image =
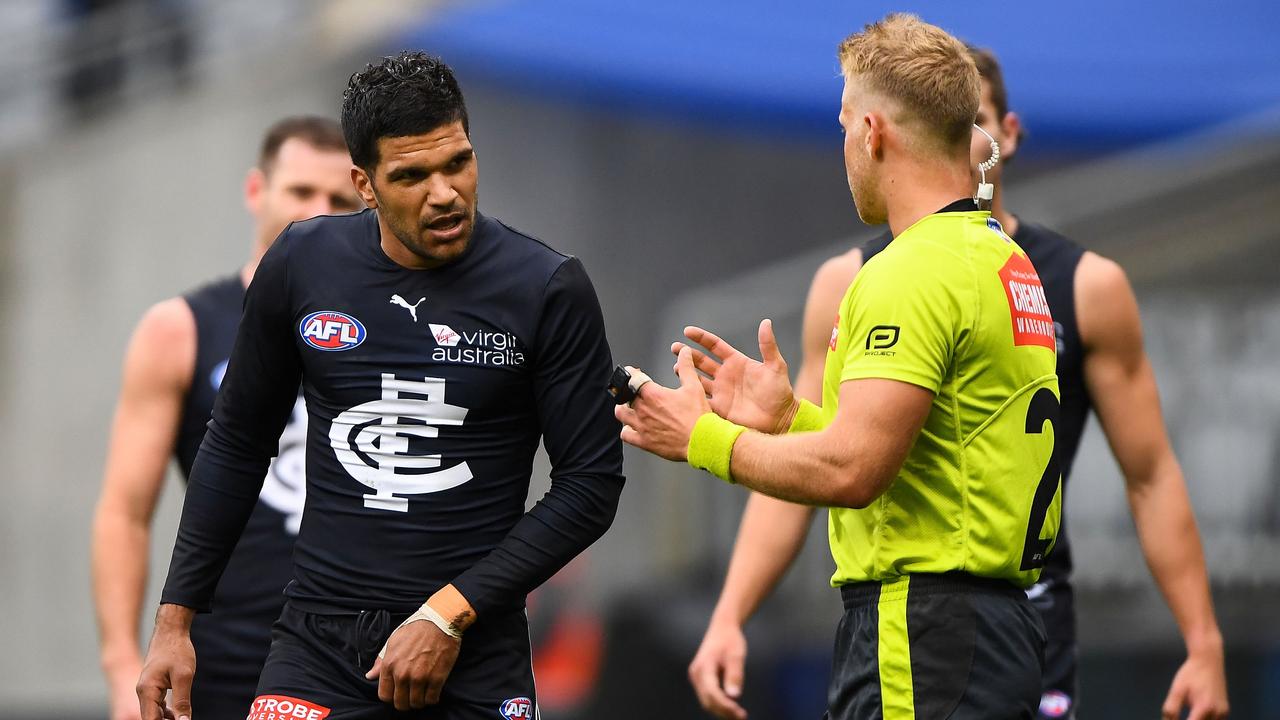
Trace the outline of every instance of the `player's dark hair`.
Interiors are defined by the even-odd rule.
[[[257,166],[262,172],[269,175],[282,147],[287,140],[296,138],[319,150],[347,152],[347,145],[340,125],[332,119],[318,116],[291,116],[278,121],[269,128],[264,136],[260,149]]]
[[[988,83],[997,120],[1003,120],[1009,109],[1007,91],[1000,64],[994,53],[989,49],[971,45],[967,46],[982,79]],[[1020,144],[1026,135],[1025,127],[1021,127],[1017,138]],[[1014,158],[1010,155],[1004,159],[1007,165]]]
[[[1008,112],[1008,105],[1007,92],[1000,64],[992,51],[988,49],[969,45],[968,48],[981,77],[988,82],[991,90],[991,98],[996,111],[998,121],[1002,120]]]
[[[451,68],[439,58],[422,52],[405,51],[370,64],[352,75],[343,96],[342,127],[354,164],[368,172],[374,168],[379,160],[377,143],[379,139],[423,134],[459,120],[469,136],[469,123],[464,98]]]

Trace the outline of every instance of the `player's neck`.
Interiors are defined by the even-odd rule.
[[[972,195],[967,168],[963,166],[943,167],[936,164],[912,164],[905,167],[890,179],[886,177],[884,189],[887,216],[891,232],[896,237],[923,218],[956,201]]]
[[[1017,219],[1003,204],[1003,188],[1000,183],[996,183],[995,193],[993,198],[991,212],[993,217],[1000,223],[1006,234],[1011,237],[1017,233],[1019,223]]]
[[[254,246],[249,259],[242,267],[240,271],[241,280],[244,287],[248,287],[264,254],[265,254],[268,245],[261,242],[256,242]]]

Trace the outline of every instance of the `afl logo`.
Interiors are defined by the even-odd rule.
[[[366,337],[365,327],[355,317],[336,311],[319,311],[308,315],[300,322],[299,331],[302,339],[313,348],[328,352],[349,350],[361,344]]]
[[[502,717],[508,720],[526,719],[531,720],[535,717],[534,706],[531,700],[526,697],[518,697],[506,700],[501,705],[499,710]]]
[[[1069,696],[1059,691],[1053,690],[1043,694],[1041,700],[1039,707],[1039,711],[1041,715],[1051,718],[1065,717],[1071,709],[1072,701]]]

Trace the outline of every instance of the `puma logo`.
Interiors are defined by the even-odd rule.
[[[420,298],[418,302],[411,305],[402,297],[398,294],[393,294],[390,299],[390,303],[404,308],[409,311],[415,323],[417,322],[417,315],[416,310],[418,305],[425,301],[425,297]]]

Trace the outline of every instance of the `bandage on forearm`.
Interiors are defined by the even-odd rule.
[[[733,447],[738,438],[746,429],[720,417],[714,413],[708,411],[699,418],[692,431],[687,449],[687,461],[693,467],[705,470],[727,482],[734,483],[730,467]]]
[[[402,622],[397,628],[398,630],[414,622],[423,621],[430,622],[435,625],[444,633],[460,642],[462,638],[462,632],[425,602],[421,607]],[[386,652],[386,643],[378,654],[379,659],[384,657]]]

